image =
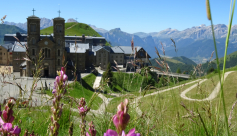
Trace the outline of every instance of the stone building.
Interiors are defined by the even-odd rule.
[[[13,44],[11,43],[7,43],[9,44],[0,45],[0,65],[12,65],[12,50],[11,52]]]
[[[4,39],[4,45],[2,45],[2,49],[4,52],[9,54],[9,62],[12,62],[13,67],[15,72],[21,71],[21,76],[32,76],[35,71],[35,66],[29,61],[24,62],[23,58],[25,57],[26,50],[24,47],[27,43],[28,50],[31,57],[34,62],[36,61],[41,49],[43,51],[44,59],[42,63],[43,70],[41,72],[42,77],[56,77],[56,71],[59,70],[63,66],[62,61],[64,56],[67,63],[67,73],[70,77],[75,66],[77,69],[77,73],[88,72],[92,71],[95,67],[99,67],[105,70],[109,62],[115,66],[115,62],[121,67],[125,67],[127,63],[134,59],[134,52],[130,46],[117,46],[113,47],[105,46],[106,41],[104,37],[84,36],[86,35],[78,36],[71,36],[65,35],[65,21],[62,17],[57,17],[53,19],[53,34],[48,35],[44,35],[40,34],[40,18],[34,15],[27,18],[27,34],[22,34],[18,33],[14,34],[5,34]],[[136,57],[144,61],[140,66],[147,63],[145,59],[150,57],[142,47],[137,47],[137,52]],[[11,44],[12,48],[6,50],[6,47],[10,46]],[[1,46],[0,48],[0,58],[1,56]],[[22,44],[21,46],[18,41],[18,39]],[[1,63],[1,57],[0,60]]]

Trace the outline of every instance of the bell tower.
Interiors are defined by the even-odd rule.
[[[53,19],[53,30],[54,28],[53,32],[55,44],[56,58],[55,56],[56,60],[56,70],[60,70],[63,64],[62,65],[62,60],[64,52],[65,44],[65,22],[64,18],[61,18],[60,15],[61,12],[59,10],[59,17]]]
[[[32,52],[33,48],[35,52],[38,48],[37,43],[39,42],[40,38],[40,18],[34,15],[35,10],[33,8],[32,12],[33,10],[33,15],[28,17],[27,20],[27,35],[28,33],[27,40],[27,44],[29,51],[30,55],[32,54],[31,50]],[[28,61],[27,60],[27,64],[26,75],[29,76],[27,77],[32,76],[32,72],[31,70],[33,69],[33,65]],[[31,57],[34,58],[34,56]]]

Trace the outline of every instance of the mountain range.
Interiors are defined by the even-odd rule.
[[[139,32],[131,34],[123,31],[119,28],[116,28],[108,31],[102,28],[98,28],[93,25],[89,25],[102,36],[105,37],[108,42],[110,42],[112,46],[120,45],[127,46],[131,46],[131,39],[133,38],[135,46],[140,46],[144,48],[149,54],[153,58],[157,57],[155,50],[155,46],[162,55],[162,44],[165,51],[165,55],[171,57],[184,56],[190,58],[197,63],[204,62],[211,56],[212,51],[214,51],[213,38],[211,28],[211,26],[201,25],[190,28],[180,31],[176,29],[170,29],[172,28],[165,29],[159,32],[153,32],[149,33]],[[214,30],[217,42],[219,57],[223,57],[223,52],[225,40],[227,33],[227,26],[223,24],[214,25]],[[229,53],[237,51],[237,46],[235,45],[237,41],[237,25],[233,25],[230,37]],[[53,21],[49,19],[45,18],[41,18],[41,29],[46,28],[53,25]],[[6,20],[5,24],[18,26],[18,27],[26,31],[26,23],[21,23],[7,22]],[[171,38],[175,41],[176,51],[174,47],[172,42],[170,38]],[[77,21],[71,18],[66,22],[75,22]],[[215,58],[215,55],[212,57]]]

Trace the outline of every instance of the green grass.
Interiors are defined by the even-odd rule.
[[[81,97],[85,98],[86,102],[88,103],[93,94],[94,94],[93,85],[96,78],[96,77],[97,76],[92,73],[88,75],[82,78],[83,79],[79,82],[81,83],[77,82],[76,82],[75,86],[72,82],[70,85],[70,89],[68,89],[69,94],[65,95],[67,96],[68,95],[75,98],[80,99]],[[96,99],[95,99],[91,108],[94,110],[97,110],[101,104],[102,103],[102,99],[100,97],[96,97]],[[50,91],[46,91],[48,95],[52,96],[52,92]],[[77,105],[72,106],[75,108],[77,108]],[[65,100],[64,102],[66,102]]]
[[[101,37],[101,35],[99,34],[93,29],[88,25],[83,23],[78,23],[72,22],[70,23],[65,23],[65,35],[73,36],[77,35],[78,36],[82,36],[82,34],[85,34],[85,36],[89,35],[91,36],[96,35],[97,37]],[[42,34],[52,34],[53,32],[53,26],[50,26],[50,27],[43,29],[39,32]],[[69,29],[66,29],[70,27],[72,26],[73,26],[73,27]],[[72,25],[76,25],[74,26]]]
[[[219,78],[218,75],[216,75],[212,77],[207,80],[198,86],[194,88],[187,93],[186,94],[187,97],[194,99],[203,99],[208,97],[212,92],[216,86],[219,82]]]

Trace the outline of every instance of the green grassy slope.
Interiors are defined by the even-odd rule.
[[[4,43],[3,42],[4,36],[6,34],[15,34],[16,32],[25,33],[27,32],[23,30],[18,27],[11,25],[0,24],[0,44]]]
[[[65,35],[73,36],[77,35],[78,36],[82,36],[80,35],[85,34],[85,36],[89,35],[91,36],[96,35],[97,37],[101,37],[101,35],[99,34],[93,29],[88,25],[83,23],[69,22],[71,23],[65,23]],[[53,32],[53,26],[50,26],[50,27],[43,29],[39,32],[42,34],[52,34]]]
[[[234,52],[228,55],[227,55],[226,59],[227,57],[226,61],[227,59],[226,64],[226,68],[230,68],[236,66],[237,64],[237,51],[235,52]],[[205,71],[206,71],[212,67],[216,69],[217,69],[216,64],[216,60],[215,60],[211,62],[204,63],[202,66],[204,70]],[[218,59],[221,61],[219,61],[220,63],[220,68],[222,71],[223,67],[224,57]]]
[[[184,63],[185,64],[196,65],[196,63],[190,59],[187,59],[189,58],[182,56],[178,56],[180,57],[174,57],[171,59],[176,60],[177,60]]]
[[[79,83],[77,82],[75,86],[74,85],[72,89],[69,89],[70,94],[69,95],[75,98],[81,99],[79,98],[84,97],[87,103],[88,103],[93,94],[94,94],[93,85],[96,78],[96,77],[97,76],[92,73],[86,76],[87,77],[82,78],[81,83]],[[102,103],[102,99],[98,97],[97,97],[94,102],[92,106],[92,109],[97,110],[101,104]]]
[[[196,66],[196,63],[189,59],[185,57],[181,56],[182,57],[166,58],[165,57],[165,62],[168,63],[169,66],[172,72],[176,72],[177,69],[180,68],[181,72],[188,71],[189,71],[193,70],[193,66]],[[152,64],[152,66],[160,67],[155,60],[155,59],[151,59],[153,60],[150,60]],[[164,61],[164,57],[163,57],[161,61],[160,59],[158,57],[157,59],[159,62],[162,61]]]

